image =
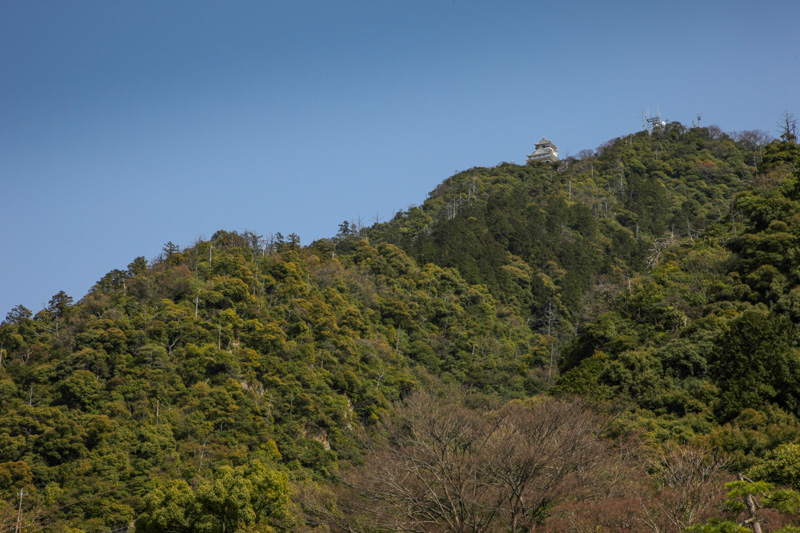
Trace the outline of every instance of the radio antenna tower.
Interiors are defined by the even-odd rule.
[[[657,107],[657,111],[655,115],[651,117],[649,108],[646,113],[643,110],[642,115],[643,125],[643,129],[651,133],[655,128],[661,128],[663,124],[662,122],[659,108]]]

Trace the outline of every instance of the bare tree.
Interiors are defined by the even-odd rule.
[[[781,131],[780,137],[787,142],[797,142],[797,122],[793,114],[788,111],[784,111],[778,124]]]
[[[732,133],[732,138],[743,147],[748,156],[748,161],[752,156],[752,162],[753,166],[757,171],[762,160],[764,147],[772,140],[772,136],[768,132],[761,130],[746,130]]]
[[[518,403],[512,403],[499,410],[484,412],[469,408],[460,394],[453,394],[442,400],[425,393],[418,393],[409,398],[392,419],[382,425],[383,440],[374,446],[363,467],[352,472],[348,479],[353,490],[351,508],[369,516],[378,527],[398,531],[427,531],[472,532],[504,530],[530,531],[545,520],[553,504],[566,496],[598,461],[604,444],[595,436],[599,426],[597,417],[580,403],[545,399],[530,408]]]
[[[595,469],[598,489],[595,493],[584,491],[585,496],[572,499],[558,510],[557,516],[546,524],[548,531],[557,532],[586,533],[599,531],[618,532],[629,531],[657,533],[678,533],[715,515],[719,517],[719,508],[724,498],[725,461],[717,455],[695,446],[674,446],[654,454],[634,445],[629,448],[621,444],[614,460],[605,462],[602,468]]]
[[[677,533],[718,513],[719,502],[723,501],[725,460],[701,447],[675,445],[655,453],[632,442],[601,439],[598,434],[607,423],[581,402],[539,398],[486,410],[472,408],[463,393],[450,391],[444,398],[423,392],[411,395],[379,429],[379,437],[372,440],[363,464],[344,475],[345,484],[333,490],[308,485],[296,492],[311,526],[325,525],[332,531],[363,532],[380,530],[426,532],[483,532],[490,531],[531,532],[539,529],[552,532],[647,531],[654,533]]]
[[[649,466],[654,482],[654,491],[650,496],[642,498],[645,511],[645,522],[653,532],[673,531],[679,532],[705,518],[713,508],[715,503],[719,503],[724,497],[725,468],[728,461],[700,447],[686,445],[668,448],[651,461]]]
[[[480,466],[476,453],[487,438],[487,430],[478,413],[465,407],[460,403],[439,402],[428,394],[417,394],[410,398],[394,418],[384,424],[385,441],[375,447],[365,462],[365,468],[359,469],[351,480],[358,496],[369,503],[365,508],[372,508],[372,516],[382,527],[403,531],[486,531],[493,518],[483,511],[492,488],[486,484],[476,482],[480,477]]]
[[[529,531],[546,519],[552,504],[562,499],[584,481],[582,474],[593,472],[603,455],[603,444],[595,437],[599,426],[598,419],[581,403],[546,400],[530,409],[516,403],[506,406],[498,415],[498,425],[488,441],[485,460],[490,482],[496,484],[498,500],[497,509],[500,523],[511,531]]]
[[[716,140],[723,138],[724,134],[722,130],[718,125],[712,124],[706,128],[709,138]]]

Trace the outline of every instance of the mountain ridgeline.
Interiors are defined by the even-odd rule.
[[[221,231],[184,249],[169,243],[157,260],[136,259],[125,269],[110,271],[78,302],[61,291],[38,313],[17,305],[0,326],[0,530],[101,531],[529,531],[537,526],[549,531],[737,531],[758,524],[766,530],[797,531],[800,482],[800,148],[790,121],[782,138],[774,141],[757,131],[727,135],[715,127],[688,129],[677,123],[620,138],[561,162],[474,168],[448,178],[421,204],[371,228],[344,222],[335,236],[302,247],[298,238]],[[749,507],[748,498],[760,500],[761,510]]]

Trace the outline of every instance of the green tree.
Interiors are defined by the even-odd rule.
[[[173,255],[180,252],[180,247],[171,241],[169,241],[162,246],[162,251],[165,257],[169,258]]]
[[[720,399],[715,409],[721,420],[726,421],[735,417],[745,408],[759,408],[767,402],[773,402],[796,414],[800,414],[800,391],[796,388],[800,380],[800,354],[792,345],[794,327],[786,317],[755,311],[747,311],[731,322],[728,332],[721,337],[713,357],[712,370],[721,391]]]
[[[2,324],[18,324],[22,322],[31,318],[32,312],[26,307],[22,305],[17,305],[10,310],[7,314]]]
[[[198,487],[196,495],[198,519],[196,526],[198,531],[219,532],[232,532],[258,525],[265,527],[287,521],[290,517],[288,506],[289,499],[288,477],[284,474],[268,468],[260,461],[253,461],[249,465],[234,468],[223,466],[216,470],[213,481],[203,483]]]
[[[789,443],[781,445],[767,453],[763,459],[755,466],[751,469],[750,473],[753,478],[767,481],[773,483],[787,485],[796,490],[800,490],[800,444],[794,443]]]
[[[237,531],[271,531],[276,527],[286,530],[292,523],[293,518],[289,508],[290,494],[287,475],[256,460],[238,467],[222,466],[216,469],[212,479],[201,481],[195,491],[183,480],[169,481],[164,487],[153,489],[144,497],[144,509],[136,521],[137,528],[147,533],[196,531],[214,533],[229,533]]]
[[[63,317],[67,312],[69,308],[73,303],[73,298],[68,295],[63,291],[60,291],[53,296],[49,302],[47,309],[56,317]]]
[[[165,487],[152,489],[144,498],[144,511],[136,518],[136,529],[144,533],[159,533],[164,532],[187,533],[195,531],[195,521],[196,505],[194,492],[187,482],[183,480],[172,480],[167,483]]]

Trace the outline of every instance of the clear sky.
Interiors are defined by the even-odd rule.
[[[717,124],[724,130],[762,129],[778,134],[776,123],[785,109],[800,116],[800,3],[796,0],[670,0],[541,0],[177,1],[0,1],[0,321],[16,303],[38,312],[59,289],[78,299],[109,270],[126,267],[136,256],[156,257],[167,240],[185,247],[219,229],[300,235],[304,244],[336,233],[339,222],[360,217],[369,224],[422,201],[435,186],[457,170],[523,160],[543,135],[571,154],[641,129],[641,111],[659,107],[663,118],[689,124],[702,112],[702,124]]]

